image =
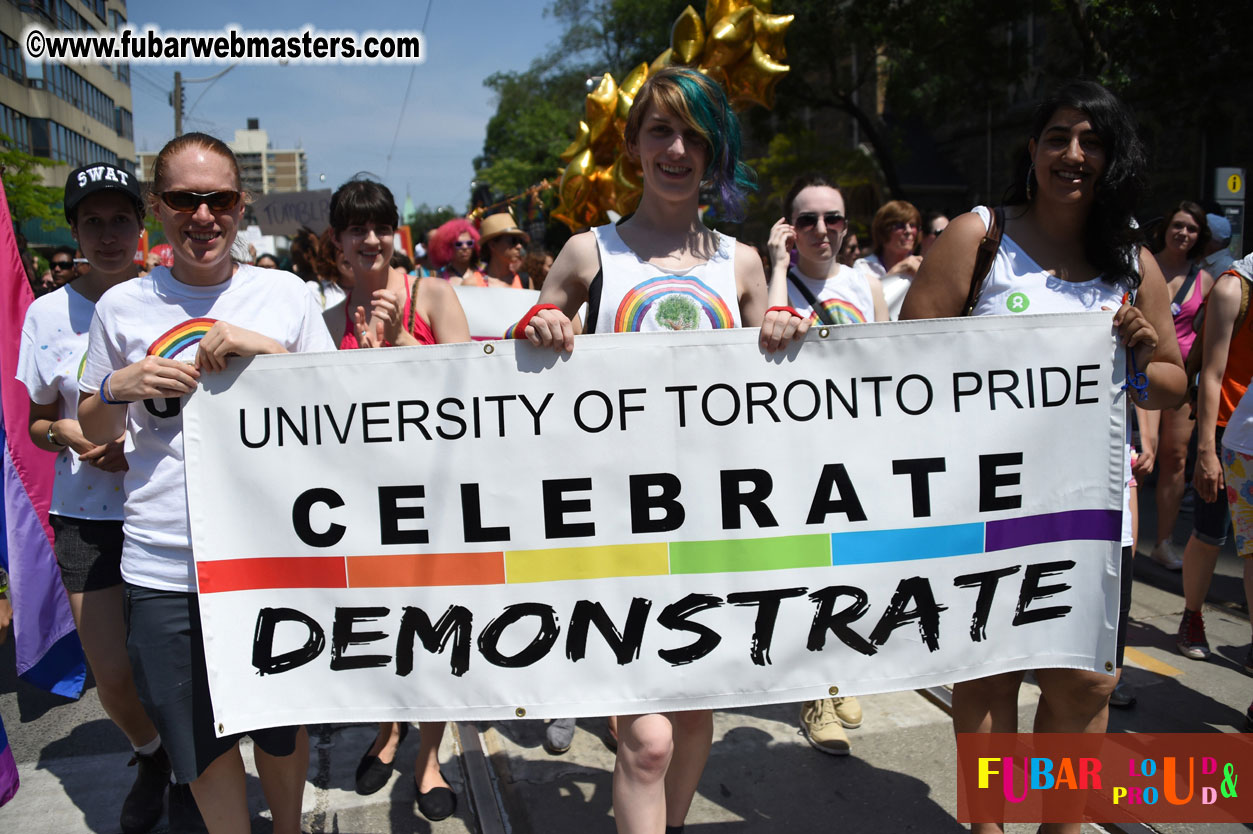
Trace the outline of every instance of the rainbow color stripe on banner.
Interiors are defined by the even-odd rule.
[[[196,566],[199,594],[298,588],[380,588],[518,584],[537,582],[797,569],[930,559],[1000,551],[1046,543],[1121,540],[1121,511],[1095,510],[1068,511],[966,524],[838,533],[818,533],[766,538],[632,544],[483,552],[328,556],[272,556],[199,561]]]
[[[635,287],[626,294],[619,306],[615,317],[614,332],[639,332],[650,310],[665,298],[671,296],[687,299],[695,303],[714,329],[732,328],[736,325],[731,311],[720,295],[698,279],[687,277],[659,276]],[[678,322],[658,321],[661,325],[676,330],[699,329],[699,325],[692,323],[690,327]]]
[[[216,322],[214,318],[195,318],[183,322],[170,329],[153,341],[146,354],[166,358],[173,358],[186,349],[198,343]]]
[[[821,306],[836,324],[856,324],[865,323],[866,319],[861,310],[851,303],[837,298],[828,298],[820,302]],[[817,312],[813,311],[810,318],[811,325],[817,325],[822,324]]]

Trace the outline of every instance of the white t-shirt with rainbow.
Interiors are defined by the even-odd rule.
[[[200,340],[218,320],[273,337],[290,352],[335,351],[316,300],[296,275],[241,264],[231,280],[209,287],[183,284],[164,267],[110,289],[97,303],[80,390],[96,393],[105,375],[128,366],[150,354],[192,363]],[[121,564],[123,579],[135,585],[162,590],[189,592],[196,590],[187,505],[182,424],[183,398],[139,401],[128,406],[126,451],[129,467],[125,480],[124,544]]]

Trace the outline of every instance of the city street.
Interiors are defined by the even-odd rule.
[[[687,832],[957,832],[953,735],[946,711],[932,699],[914,691],[863,697],[864,726],[850,732],[852,756],[831,758],[814,751],[797,731],[795,704],[718,712],[712,754],[688,821]],[[582,719],[571,750],[559,758],[543,752],[543,722],[523,721],[477,726],[462,724],[444,738],[444,772],[461,800],[456,816],[432,825],[415,813],[411,763],[418,746],[416,731],[406,740],[399,758],[403,765],[383,792],[364,798],[353,792],[353,772],[373,733],[373,725],[311,726],[311,761],[304,802],[306,830],[313,832],[485,832],[612,832],[611,776],[613,760],[603,719]],[[1185,659],[1174,650],[1175,633],[1183,605],[1178,574],[1167,572],[1143,555],[1138,558],[1126,674],[1139,700],[1131,710],[1111,710],[1110,731],[1238,732],[1253,693],[1253,679],[1242,670],[1251,635],[1243,603],[1239,561],[1229,550],[1222,555],[1205,614],[1213,656],[1207,663]],[[23,784],[14,801],[0,811],[0,827],[24,834],[116,833],[120,802],[133,777],[123,736],[107,721],[91,688],[74,704],[14,681],[12,641],[0,653],[0,705]],[[1253,829],[1250,825],[1170,825],[1151,828],[1163,834],[1229,834]],[[270,832],[255,776],[248,785],[255,802],[254,833]],[[1027,684],[1021,698],[1021,726],[1029,726],[1037,690]],[[1009,834],[1029,834],[1035,826],[1010,825]]]

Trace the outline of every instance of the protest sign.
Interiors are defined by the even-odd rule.
[[[775,356],[759,351],[756,330],[581,337],[570,356],[504,342],[256,358],[204,378],[186,406],[187,482],[207,658],[218,732],[289,723],[600,715],[780,702],[935,685],[1009,670],[1050,666],[1112,670],[1125,459],[1123,365],[1105,313],[815,327],[805,342]]]
[[[328,189],[299,192],[277,192],[258,196],[252,206],[252,211],[263,234],[292,236],[302,227],[306,227],[319,234],[329,226],[329,209],[332,192]]]

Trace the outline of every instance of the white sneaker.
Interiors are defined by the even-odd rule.
[[[1177,545],[1168,539],[1157,543],[1149,557],[1166,569],[1174,571],[1181,570],[1183,563],[1182,555]]]

